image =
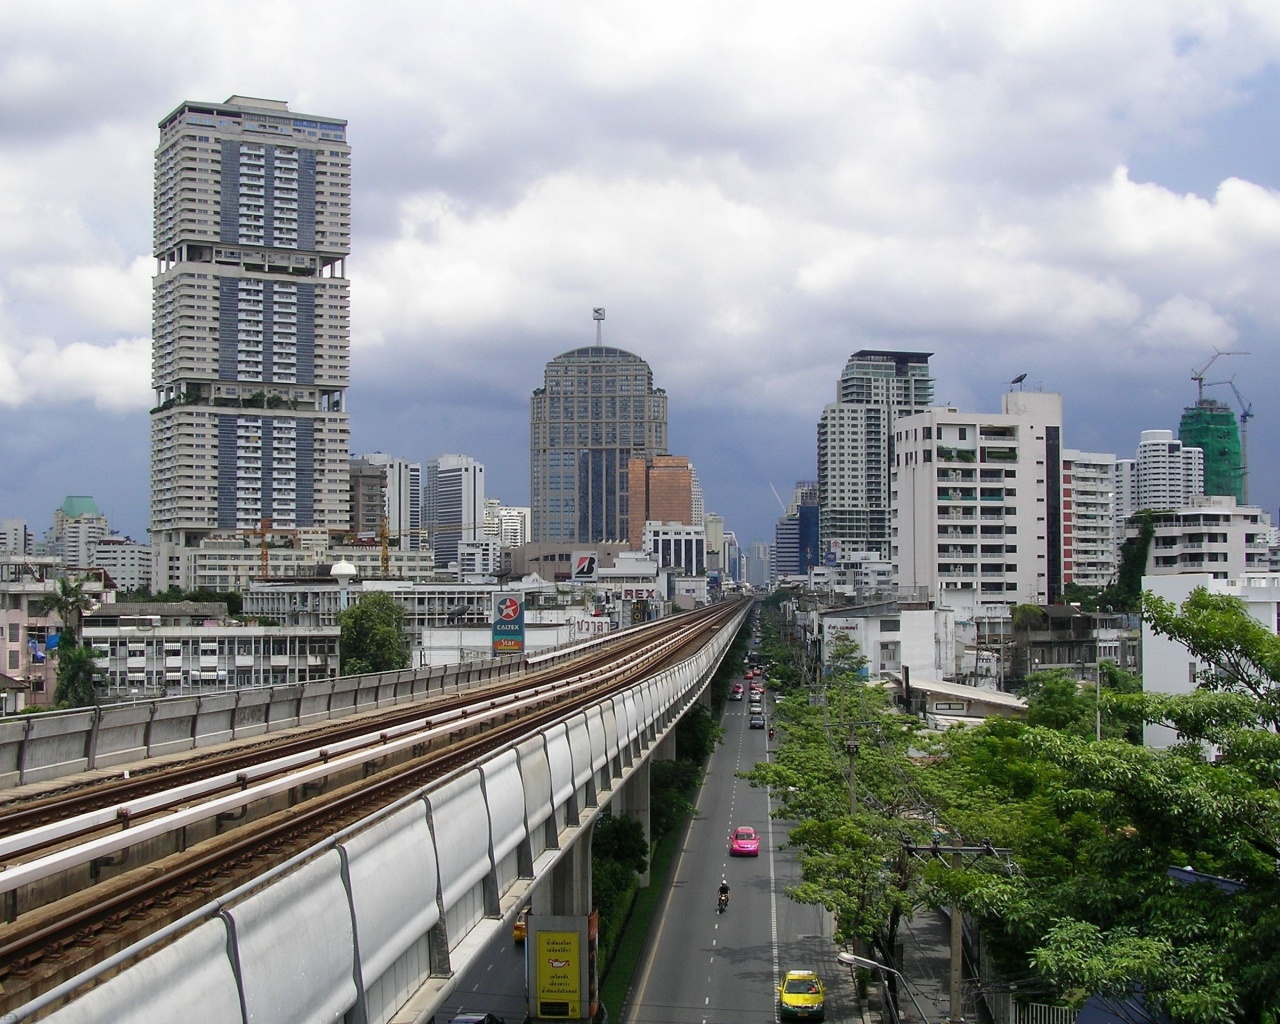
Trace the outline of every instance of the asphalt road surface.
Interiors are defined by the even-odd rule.
[[[786,831],[771,819],[769,795],[734,776],[768,757],[767,731],[749,729],[746,702],[729,702],[722,722],[726,731],[725,741],[713,754],[698,802],[698,814],[688,830],[674,868],[672,886],[662,900],[647,952],[621,1016],[621,1024],[772,1024],[776,1019],[776,987],[784,970],[811,967],[823,974],[832,952],[824,910],[797,904],[784,897],[784,888],[799,881],[799,865],[792,851],[780,850]],[[753,825],[762,835],[760,856],[755,858],[728,856],[728,835],[738,825]],[[726,913],[716,912],[716,889],[724,877],[733,889]],[[827,1020],[844,1020],[836,992],[828,991]]]

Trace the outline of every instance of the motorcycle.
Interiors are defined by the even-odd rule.
[[[718,896],[718,913],[722,913],[727,910],[729,902],[729,894],[726,892],[721,892]]]

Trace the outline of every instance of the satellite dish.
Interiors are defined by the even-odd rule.
[[[1026,373],[1022,373],[1016,377],[1011,381],[1011,385],[1015,385],[1024,382],[1028,374]]]

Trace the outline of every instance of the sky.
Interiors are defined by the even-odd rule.
[[[694,462],[710,510],[744,543],[767,539],[795,481],[816,478],[816,424],[850,354],[864,348],[931,352],[938,403],[995,413],[1012,379],[1065,396],[1065,446],[1133,457],[1142,429],[1173,429],[1197,392],[1190,374],[1216,354],[1205,394],[1236,406],[1231,380],[1254,415],[1248,422],[1249,499],[1275,515],[1280,496],[1279,403],[1269,400],[1280,373],[1280,3],[902,0],[893,2],[467,2],[326,4],[277,1],[60,3],[0,3],[0,512],[43,534],[66,494],[91,494],[116,530],[145,541],[148,515],[152,173],[158,121],[184,100],[222,101],[233,94],[288,100],[291,111],[347,118],[353,165],[351,424],[353,454],[380,451],[419,462],[447,451],[484,462],[489,496],[528,505],[529,398],[550,358],[595,341],[592,307],[606,307],[603,342],[641,355],[669,396],[670,450]]]

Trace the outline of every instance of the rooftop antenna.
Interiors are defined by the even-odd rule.
[[[1203,391],[1205,384],[1205,375],[1209,368],[1220,356],[1243,355],[1250,355],[1250,352],[1232,351],[1225,352],[1218,350],[1214,345],[1214,355],[1198,368],[1194,369],[1190,378],[1197,383],[1197,405],[1203,404]]]
[[[1028,373],[1022,373],[1015,377],[1010,383],[1010,389],[1012,390],[1013,386],[1019,386],[1017,390],[1024,390],[1021,386],[1027,377]]]
[[[605,318],[605,307],[593,307],[592,314],[593,319],[596,323],[596,342],[599,347],[602,343],[602,329],[601,325]]]

